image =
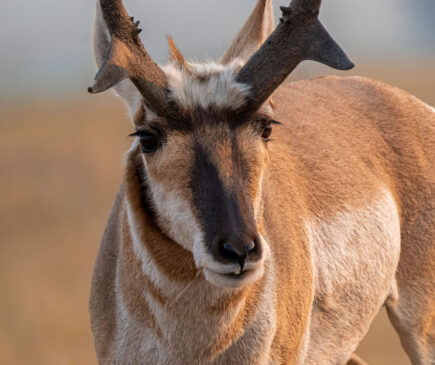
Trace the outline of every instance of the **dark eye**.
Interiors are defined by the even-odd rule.
[[[140,143],[142,152],[145,153],[150,153],[156,151],[160,146],[160,139],[157,135],[153,134],[147,134],[141,135],[139,138]]]
[[[161,140],[159,135],[150,132],[144,131],[139,131],[134,134],[131,136],[135,136],[139,138],[140,145],[142,153],[151,153],[156,151],[161,145]]]
[[[268,126],[267,124],[263,130],[262,134],[262,138],[267,141],[271,135],[272,131],[272,127],[269,123]]]

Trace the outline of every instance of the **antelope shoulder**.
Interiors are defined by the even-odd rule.
[[[351,207],[335,214],[333,217],[324,219],[316,218],[307,223],[314,260],[315,285],[314,292],[314,303],[311,315],[309,348],[305,364],[333,364],[338,360],[344,362],[365,335],[372,320],[395,286],[395,277],[400,251],[400,224],[397,206],[389,190],[384,190],[378,197],[367,201],[365,205],[355,209]]]

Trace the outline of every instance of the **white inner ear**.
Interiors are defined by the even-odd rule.
[[[236,58],[242,59],[245,62],[252,56],[272,32],[274,28],[274,20],[272,0],[258,0],[256,6],[241,29],[235,37],[223,56],[220,61],[221,63],[225,64]]]
[[[131,120],[134,121],[135,116],[141,105],[143,99],[140,93],[134,85],[129,79],[125,79],[113,88],[116,95],[122,98],[126,104]]]

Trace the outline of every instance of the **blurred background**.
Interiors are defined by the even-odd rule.
[[[111,205],[123,174],[123,154],[128,148],[128,134],[133,131],[121,101],[108,93],[91,97],[85,92],[95,73],[92,51],[92,28],[94,5],[93,0],[0,0],[0,301],[0,363],[9,365],[22,364],[49,365],[96,364],[87,308],[92,266]],[[324,0],[321,17],[327,28],[356,64],[355,69],[347,73],[369,76],[405,89],[431,105],[435,103],[435,0]],[[256,0],[125,0],[130,13],[140,19],[144,30],[142,38],[151,55],[160,63],[166,62],[168,52],[164,37],[171,33],[185,55],[196,60],[217,58],[224,50],[255,4]],[[400,346],[396,335],[382,311],[357,352],[372,365],[404,365],[409,363]],[[291,76],[289,81],[337,73],[326,67],[306,61]],[[280,5],[288,5],[288,0],[274,0],[278,18]]]

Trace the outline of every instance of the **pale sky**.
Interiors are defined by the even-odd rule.
[[[22,94],[32,94],[43,90],[47,92],[83,91],[94,75],[94,68],[91,41],[92,26],[95,0],[0,0],[0,98],[11,97]],[[423,56],[428,53],[435,53],[435,0],[324,0],[321,15],[324,24],[354,61],[360,58]],[[218,57],[256,4],[255,0],[124,0],[128,11],[142,22],[142,38],[146,48],[158,62],[163,63],[167,60],[167,46],[165,40],[167,34],[173,35],[178,45],[186,56],[199,60]],[[279,6],[288,4],[289,0],[275,0],[276,15],[279,16]]]

